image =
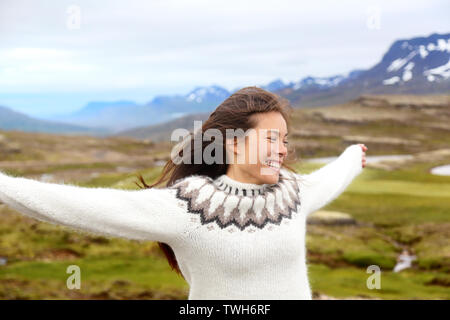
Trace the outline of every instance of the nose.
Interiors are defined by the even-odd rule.
[[[287,147],[282,143],[281,142],[279,149],[279,151],[278,151],[280,159],[284,159],[286,157],[287,153]]]

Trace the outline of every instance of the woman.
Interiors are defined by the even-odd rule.
[[[190,286],[189,299],[312,299],[307,273],[305,245],[306,218],[309,214],[326,205],[344,191],[365,165],[365,145],[349,145],[337,159],[311,174],[305,175],[296,174],[283,168],[287,154],[288,114],[290,107],[287,100],[257,87],[246,87],[236,92],[219,105],[199,131],[187,140],[180,151],[175,153],[181,161],[169,160],[164,169],[161,178],[151,187],[140,177],[145,189],[133,191],[103,188],[84,188],[76,186],[46,183],[24,178],[8,176],[0,173],[0,200],[19,212],[42,221],[58,224],[101,235],[158,242],[169,260],[170,265],[184,277]],[[197,137],[212,131],[226,138],[202,139],[198,145]],[[198,155],[205,156],[207,149],[214,158],[225,161],[194,161]],[[230,131],[249,133],[232,136],[225,134]],[[165,188],[152,188],[167,181]]]

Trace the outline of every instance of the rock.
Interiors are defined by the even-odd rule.
[[[7,259],[6,257],[0,257],[0,265],[6,265],[8,260]]]
[[[310,224],[336,225],[356,224],[356,220],[346,213],[335,211],[330,211],[320,210],[315,212],[311,213],[307,219],[307,223]]]

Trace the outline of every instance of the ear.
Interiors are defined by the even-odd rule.
[[[225,147],[227,156],[226,157],[228,164],[234,164],[238,163],[239,155],[238,140],[235,136],[231,138],[225,140]]]
[[[235,155],[239,154],[238,153],[238,147],[237,149],[238,144],[237,137],[232,137],[234,138],[226,139],[226,143],[225,145],[226,151]]]

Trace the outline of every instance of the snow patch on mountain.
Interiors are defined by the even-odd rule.
[[[326,77],[306,77],[297,82],[292,84],[292,88],[295,90],[301,89],[306,87],[317,86],[323,88],[327,88],[336,86],[340,83],[345,79],[346,79],[346,76],[340,75],[334,75],[336,76]]]
[[[400,81],[400,78],[398,76],[394,76],[394,77],[387,79],[383,80],[383,84],[386,85],[392,85]]]
[[[420,45],[419,48],[419,53],[422,59],[423,59],[428,55],[428,51],[426,49],[424,45]]]
[[[204,87],[197,87],[186,95],[185,97],[186,101],[191,102],[195,102],[200,103],[206,101],[210,99],[225,99],[229,96],[229,92],[226,90],[218,86],[212,85],[214,86]]]
[[[414,63],[413,62],[409,62],[408,65],[405,66],[404,71],[402,78],[403,81],[408,81],[412,79],[413,75],[411,70],[413,69],[414,65]]]
[[[386,71],[389,72],[397,71],[398,70],[404,66],[408,61],[414,57],[417,53],[416,51],[413,51],[409,53],[407,57],[394,60],[389,66]]]
[[[431,82],[435,80],[436,78],[436,76],[440,76],[446,79],[450,77],[450,58],[449,61],[445,64],[435,68],[424,71],[423,73],[427,78],[427,80]]]
[[[437,40],[437,44],[433,43],[429,43],[425,45],[420,45],[418,49],[421,57],[423,59],[432,51],[450,52],[450,38],[446,40],[444,39],[439,39]]]

